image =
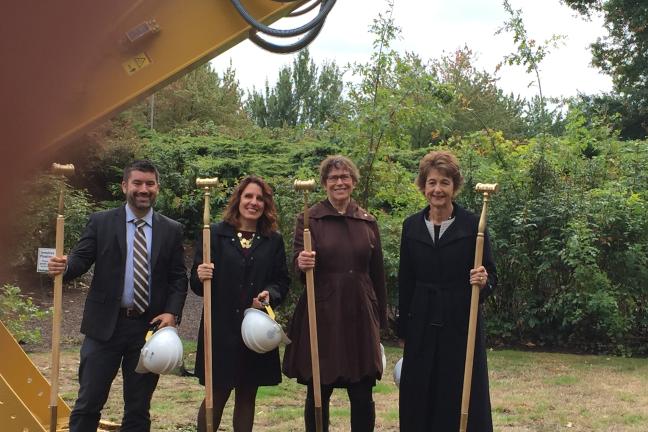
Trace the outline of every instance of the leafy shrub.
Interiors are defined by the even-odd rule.
[[[17,341],[27,343],[35,343],[40,341],[41,337],[41,333],[39,327],[28,328],[27,323],[33,320],[41,320],[49,315],[49,310],[42,310],[33,303],[32,299],[26,296],[22,295],[19,287],[11,284],[5,284],[0,289],[0,320],[4,322],[12,334]]]
[[[55,233],[58,208],[59,193],[62,188],[65,194],[64,203],[65,226],[64,231],[64,251],[69,251],[79,238],[87,223],[88,216],[94,209],[89,197],[84,191],[74,189],[57,176],[41,175],[26,184],[21,192],[21,201],[16,207],[20,212],[14,220],[15,225],[13,231],[16,240],[13,245],[13,265],[35,271],[38,247],[55,247]]]

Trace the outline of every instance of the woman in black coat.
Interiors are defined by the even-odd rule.
[[[241,181],[231,196],[224,213],[223,222],[211,225],[211,264],[202,264],[202,240],[198,239],[190,283],[193,291],[199,296],[203,295],[203,280],[212,279],[212,326],[213,418],[214,430],[218,429],[224,407],[232,390],[235,389],[235,403],[233,421],[235,431],[251,431],[253,426],[256,393],[259,386],[278,385],[281,381],[281,374],[278,348],[264,354],[255,353],[244,345],[241,334],[241,325],[245,308],[251,307],[263,309],[262,303],[269,301],[272,307],[278,306],[288,293],[289,283],[284,244],[281,236],[277,231],[277,215],[271,188],[260,177],[248,176]],[[196,363],[196,374],[204,386],[204,351],[203,322],[201,318],[198,340]],[[198,431],[205,430],[205,402],[203,401],[198,414]]]
[[[399,276],[399,307],[398,334],[405,346],[400,385],[400,424],[402,432],[423,431],[455,431],[459,429],[463,381],[472,283],[480,286],[480,302],[492,292],[497,280],[495,266],[487,233],[484,244],[484,265],[473,270],[478,221],[478,216],[462,208],[453,201],[463,183],[457,160],[450,152],[432,151],[420,161],[417,184],[429,203],[425,209],[404,220],[401,241]],[[478,318],[468,425],[468,431],[488,432],[493,430],[490,403],[483,317],[480,310]]]

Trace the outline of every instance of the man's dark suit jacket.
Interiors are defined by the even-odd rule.
[[[126,252],[126,217],[125,206],[92,214],[80,240],[69,254],[64,280],[71,280],[87,272],[94,262],[94,274],[86,300],[80,332],[99,341],[107,341],[113,335],[118,317],[124,284]],[[152,225],[153,241],[151,249],[151,268],[150,303],[146,313],[148,320],[162,313],[170,313],[180,317],[187,293],[187,276],[184,261],[183,238],[182,227],[180,223],[154,212]]]

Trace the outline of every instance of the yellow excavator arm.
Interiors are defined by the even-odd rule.
[[[228,0],[117,0],[103,1],[69,0],[46,1],[38,0],[6,1],[3,7],[0,43],[3,60],[0,83],[4,121],[9,120],[2,128],[3,140],[42,150],[54,147],[116,113],[129,104],[155,91],[194,67],[222,53],[248,37],[250,27]],[[242,2],[253,17],[266,24],[274,22],[302,5],[307,1],[279,2],[268,0],[249,0]]]
[[[25,177],[35,165],[45,162],[66,162],[65,153],[57,154],[63,144],[197,66],[222,53],[248,37],[259,46],[281,52],[296,50],[311,41],[321,30],[324,18],[335,4],[335,0],[88,0],[7,0],[0,6],[0,123],[0,203],[4,204],[0,216],[0,267],[10,261],[11,244],[5,241],[11,198],[15,192],[16,179]],[[0,347],[13,350],[0,369],[0,426],[3,431],[29,431],[64,430],[70,408],[59,398],[48,411],[49,386],[0,321]],[[307,23],[290,31],[274,30],[266,26],[289,14],[298,16],[317,7],[321,6],[318,15]],[[258,32],[283,37],[303,35],[300,41],[280,47],[258,36]]]
[[[258,45],[280,52],[292,51],[278,49],[258,34],[287,33],[266,26],[285,16],[295,16],[310,12],[309,22],[288,32],[304,36],[288,46],[295,50],[316,37],[336,0],[55,0],[6,0],[0,7],[0,161],[0,201],[4,210],[0,212],[0,260],[6,256],[6,220],[12,217],[6,210],[11,210],[19,179],[26,178],[36,169],[43,169],[53,162],[67,162],[65,154],[59,152],[65,143],[194,68],[248,38]]]

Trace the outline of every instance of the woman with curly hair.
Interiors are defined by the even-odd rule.
[[[281,381],[281,373],[278,348],[263,354],[259,354],[247,348],[242,340],[241,327],[245,309],[250,307],[261,309],[266,301],[273,307],[279,306],[290,288],[283,239],[277,231],[277,214],[272,190],[263,179],[255,176],[248,176],[241,180],[231,196],[224,212],[223,221],[211,226],[211,264],[203,264],[202,239],[197,242],[190,283],[191,289],[199,296],[203,296],[203,280],[212,279],[212,310],[213,418],[214,430],[218,429],[224,407],[233,388],[235,392],[235,402],[233,420],[234,430],[238,432],[251,431],[253,427],[256,392],[259,386],[278,385]],[[203,334],[204,324],[201,318],[196,359],[196,372],[201,384],[205,384]],[[198,431],[205,431],[205,402],[203,401],[198,414]]]

